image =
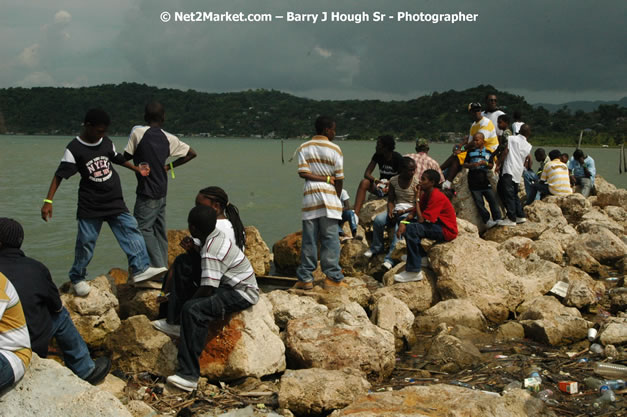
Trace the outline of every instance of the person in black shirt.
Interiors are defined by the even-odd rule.
[[[195,151],[188,145],[180,140],[175,136],[165,131],[161,127],[165,120],[165,109],[159,102],[153,101],[145,106],[144,119],[149,126],[136,126],[132,129],[124,154],[126,160],[133,159],[135,165],[148,164],[148,175],[136,174],[138,184],[136,190],[137,196],[133,213],[145,241],[151,265],[155,267],[166,267],[168,259],[168,243],[165,216],[166,200],[168,180],[168,171],[172,167],[166,164],[167,158],[179,158],[172,162],[171,166],[176,167],[185,163],[196,157]]]
[[[377,138],[376,150],[364,173],[364,178],[360,183],[357,190],[354,208],[355,214],[358,216],[365,200],[367,191],[375,195],[379,198],[383,198],[387,194],[388,186],[388,182],[391,177],[398,175],[403,156],[401,154],[394,151],[395,147],[395,141],[393,137],[389,135],[384,135]],[[373,178],[372,173],[377,165],[379,166],[380,175],[380,179]]]
[[[67,310],[62,304],[57,287],[53,282],[49,270],[41,263],[26,256],[21,250],[24,234],[22,226],[16,220],[5,218],[0,218],[0,273],[4,274],[16,289],[23,307],[30,338],[32,350],[41,357],[47,357],[49,342],[54,336],[62,352],[65,364],[79,377],[95,385],[103,380],[110,370],[111,362],[108,358],[104,357],[92,360],[85,342],[75,327]]]
[[[128,259],[131,277],[128,281],[135,283],[152,278],[168,270],[164,268],[154,268],[149,266],[149,260],[144,240],[138,229],[137,222],[129,213],[124,202],[119,176],[112,166],[111,162],[122,165],[136,172],[140,172],[139,168],[127,162],[121,154],[117,153],[111,140],[105,134],[110,123],[108,114],[100,109],[90,109],[86,114],[82,133],[68,144],[61,162],[53,177],[48,193],[41,210],[41,216],[45,222],[52,217],[52,200],[62,180],[79,173],[81,177],[78,193],[78,208],[77,212],[78,228],[74,262],[69,274],[75,293],[79,296],[87,296],[91,288],[85,279],[87,266],[93,256],[96,242],[103,222],[107,222]]]

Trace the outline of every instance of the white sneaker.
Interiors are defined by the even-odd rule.
[[[442,189],[450,189],[452,187],[452,183],[448,180],[445,180],[442,184]]]
[[[72,285],[73,289],[77,296],[81,297],[85,297],[89,294],[91,290],[91,286],[90,285],[86,280],[82,280]]]
[[[168,269],[164,267],[158,267],[160,268],[152,267],[148,267],[145,271],[135,274],[130,277],[128,281],[130,284],[134,284],[140,282],[154,278],[168,271]]]
[[[500,226],[516,226],[516,222],[512,221],[507,218],[497,221],[499,222],[496,223]]]
[[[421,267],[428,267],[430,266],[430,262],[428,258],[428,257],[425,256],[421,258]]]
[[[353,210],[352,214],[354,221],[355,225],[357,226],[359,223],[359,218],[355,212]]]
[[[177,375],[172,375],[167,377],[166,382],[180,389],[190,392],[196,389],[198,385],[196,381],[191,381],[181,377]]]
[[[152,326],[156,329],[170,336],[175,337],[180,337],[180,331],[181,325],[174,325],[167,323],[166,319],[158,319],[160,320],[155,320],[151,322]]]
[[[408,282],[412,282],[419,281],[423,279],[423,275],[422,271],[416,272],[412,272],[404,271],[394,275],[394,280],[397,282],[402,282],[400,283]]]
[[[495,221],[491,219],[489,219],[485,224],[488,229],[489,229],[497,225],[498,223]]]
[[[364,252],[363,256],[367,258],[371,258],[373,255],[373,254],[372,250],[369,249],[365,252]]]
[[[516,221],[515,219],[516,224],[521,224],[526,222],[528,220],[524,217],[516,217]]]
[[[393,267],[392,263],[391,263],[388,261],[384,261],[383,263],[383,267],[387,270],[389,270]]]

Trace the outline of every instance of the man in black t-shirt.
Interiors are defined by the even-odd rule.
[[[86,280],[86,269],[93,255],[97,239],[103,222],[107,222],[128,259],[129,264],[130,282],[135,283],[146,280],[166,271],[168,269],[150,267],[144,239],[138,229],[136,220],[129,213],[124,202],[119,176],[112,166],[111,162],[122,165],[136,172],[140,172],[139,168],[127,162],[121,154],[117,153],[113,144],[109,138],[104,136],[110,123],[108,114],[100,109],[91,109],[86,114],[82,132],[67,145],[63,158],[53,177],[48,193],[41,211],[42,218],[46,221],[52,217],[52,200],[62,180],[79,173],[81,177],[78,192],[78,208],[77,212],[78,228],[75,251],[75,259],[69,275],[75,293],[79,296],[87,296],[91,289]]]
[[[133,214],[137,221],[145,241],[151,265],[155,267],[166,267],[168,259],[168,246],[165,216],[166,199],[168,180],[168,171],[173,167],[181,165],[196,157],[195,151],[175,136],[161,129],[162,124],[165,120],[165,108],[158,102],[152,101],[145,106],[144,119],[149,126],[135,126],[132,130],[124,154],[126,160],[133,159],[134,165],[148,164],[148,175],[136,174],[138,184],[136,190],[137,195]],[[171,165],[166,165],[166,160],[171,157],[179,159],[174,160]]]
[[[398,175],[400,166],[403,158],[401,154],[394,151],[395,147],[395,141],[393,137],[389,135],[384,135],[377,138],[376,150],[364,173],[364,178],[360,183],[356,193],[356,198],[354,208],[355,213],[358,217],[362,206],[366,198],[366,191],[375,194],[378,198],[382,198],[387,195],[388,185],[388,180],[392,177]],[[377,165],[379,166],[380,175],[380,179],[373,178],[372,173]]]
[[[17,221],[7,218],[0,218],[0,273],[4,274],[13,285],[18,293],[23,309],[28,329],[32,350],[41,357],[47,357],[50,340],[55,338],[62,353],[65,364],[79,377],[93,384],[97,384],[104,379],[111,367],[111,361],[106,357],[102,357],[95,360],[91,359],[87,346],[74,325],[67,310],[63,305],[57,287],[53,282],[49,270],[41,263],[27,256],[20,250],[24,237],[23,227]]]

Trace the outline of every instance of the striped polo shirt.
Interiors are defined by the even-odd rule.
[[[549,188],[549,192],[553,195],[567,195],[572,193],[570,183],[568,167],[558,159],[555,159],[545,164],[540,180],[547,182]]]
[[[318,135],[299,147],[297,151],[298,155],[298,172],[324,176],[333,176],[339,180],[344,178],[343,169],[343,156],[340,148],[326,137]],[[310,220],[322,217],[341,220],[342,212],[342,206],[334,185],[319,181],[313,181],[305,180],[302,208],[302,220]]]
[[[30,362],[32,353],[30,346],[30,339],[22,306],[17,292],[9,280],[0,272],[0,354],[4,356],[9,362],[13,370],[15,383],[23,377],[24,373]]]
[[[244,254],[224,233],[217,229],[215,229],[207,238],[201,250],[201,286],[209,286],[213,287],[228,286],[238,292],[241,296],[252,304],[256,304],[259,298],[259,290],[253,269],[249,261]]]

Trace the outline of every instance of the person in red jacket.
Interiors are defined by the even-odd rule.
[[[437,188],[441,175],[436,171],[431,169],[424,172],[416,189],[415,212],[409,215],[406,220],[400,223],[397,233],[398,237],[405,235],[407,247],[407,257],[406,270],[394,275],[394,281],[401,282],[420,281],[423,277],[421,266],[428,266],[427,254],[421,246],[421,238],[433,239],[437,242],[450,241],[456,238],[458,233],[455,209],[447,197]]]

